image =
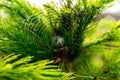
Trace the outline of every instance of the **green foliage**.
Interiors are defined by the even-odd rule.
[[[3,9],[4,13],[8,16],[0,22],[0,50],[1,52],[10,54],[11,53],[22,54],[22,58],[24,56],[34,56],[34,61],[44,59],[53,59],[54,57],[55,45],[53,42],[53,38],[55,34],[56,33],[64,38],[64,46],[68,48],[67,56],[71,61],[73,63],[73,67],[75,71],[75,76],[78,77],[78,80],[82,79],[95,80],[100,79],[104,80],[108,79],[108,80],[114,77],[115,77],[115,80],[119,78],[119,61],[116,61],[119,57],[112,55],[114,57],[109,59],[103,54],[108,54],[108,53],[104,51],[113,49],[117,51],[119,49],[120,31],[119,26],[119,22],[114,24],[111,24],[110,27],[104,28],[106,27],[100,27],[96,26],[96,21],[95,21],[98,14],[105,8],[107,4],[113,1],[114,0],[77,0],[76,4],[73,4],[71,0],[60,1],[60,7],[58,7],[55,3],[51,2],[50,4],[45,4],[44,6],[44,10],[42,10],[27,3],[27,2],[19,0],[1,0],[0,3],[0,9]],[[41,74],[48,77],[45,78],[47,78],[50,76],[54,77],[58,76],[56,72],[56,75],[49,75],[49,71],[48,70],[48,74]],[[34,71],[29,74],[32,75],[37,75],[40,73],[32,74],[35,73]],[[112,54],[119,54],[119,50],[118,52],[112,52]],[[102,33],[101,33],[103,29],[108,30]],[[98,62],[92,63],[92,61],[97,61],[98,59]],[[94,59],[90,60],[89,60],[90,57]],[[98,68],[99,62],[100,66]],[[14,67],[16,68],[14,69],[18,68],[20,67]],[[93,55],[91,54],[95,54],[95,56]],[[116,71],[115,67],[117,67]],[[100,30],[101,32],[97,31]],[[79,55],[78,57],[76,56]],[[89,58],[88,55],[90,56]],[[49,67],[52,68],[54,67]],[[106,72],[107,69],[107,74]]]
[[[77,77],[76,80],[80,80],[78,79],[85,80],[83,79],[90,80],[95,80],[93,79],[98,80],[118,80],[120,79],[119,75],[120,77],[120,63],[119,65],[120,57],[120,53],[119,49],[110,49],[112,50],[106,49],[103,53],[102,51],[102,55],[99,53],[94,54],[94,58],[93,56],[94,61],[92,62],[91,63],[91,59],[87,58],[83,60],[81,58],[81,60],[85,62],[81,62],[81,64],[82,65],[75,68],[79,68],[79,72],[78,70],[77,73],[74,75]],[[80,63],[80,62],[76,62],[79,63]],[[90,55],[92,55],[91,53]],[[85,55],[84,57],[86,57]]]
[[[98,30],[94,28],[96,31],[91,33],[91,34],[87,33],[89,34],[85,42],[90,44],[86,45],[85,46],[84,52],[73,61],[74,68],[76,71],[76,80],[80,80],[78,79],[85,80],[83,79],[91,80],[95,79],[96,80],[112,80],[110,79],[114,80],[118,80],[120,79],[119,76],[120,69],[119,66],[120,50],[119,52],[120,48],[120,42],[119,44],[120,38],[120,31],[119,27],[120,23],[119,21],[117,22],[112,22],[111,24],[107,23],[110,25],[101,28],[101,26],[97,27],[98,29]],[[106,28],[107,27],[107,30],[102,30]],[[97,35],[94,35],[92,34],[96,34]],[[102,33],[102,37],[101,35]],[[102,32],[103,31],[105,32]],[[99,33],[101,34],[98,34]],[[78,65],[79,64],[81,65]]]
[[[47,55],[47,58],[50,57],[52,58],[53,55],[50,47],[50,49],[47,48],[52,45],[50,39],[49,35],[50,35],[49,31],[47,30],[50,30],[46,28],[46,26],[49,27],[45,24],[45,20],[43,23],[43,16],[45,16],[46,15],[42,13],[44,12],[39,9],[40,8],[32,7],[27,3],[24,1],[14,0],[16,1],[5,1],[5,3],[4,0],[3,1],[1,4],[1,8],[4,9],[5,14],[6,14],[10,15],[2,21],[1,24],[2,26],[0,28],[1,29],[0,33],[2,34],[0,38],[1,43],[0,44],[2,47],[0,49],[2,52],[7,53],[11,53],[13,52],[18,53],[22,53],[24,57],[25,56],[30,55],[35,56],[34,60],[46,59],[46,57]],[[9,6],[11,8],[9,8],[5,6]],[[5,5],[8,4],[10,5]],[[21,14],[23,15],[20,15]],[[25,54],[26,53],[28,54]]]
[[[58,71],[57,67],[49,64],[53,63],[52,62],[48,60],[39,61],[32,63],[30,63],[31,59],[31,57],[29,56],[24,58],[20,58],[20,55],[10,54],[10,55],[3,57],[5,58],[0,57],[0,79],[3,80],[69,80],[73,78],[71,75],[73,74],[69,73],[66,73]]]
[[[119,33],[120,31],[119,27],[120,23],[118,20],[118,22],[114,22],[110,23],[108,20],[109,23],[105,22],[108,24],[104,26],[99,26],[95,29],[94,27],[94,30],[97,30],[90,34],[89,31],[87,35],[87,36],[84,42],[84,46],[87,48],[88,47],[90,47],[94,45],[105,44],[115,45],[119,46],[119,43],[118,43],[120,39]],[[104,25],[104,23],[102,23],[106,20],[103,20],[101,24]],[[92,35],[95,34],[97,35]]]
[[[38,8],[30,6],[26,1],[14,0],[5,0],[7,1],[2,0],[0,4],[2,10],[3,9],[6,15],[7,13],[8,15],[8,19],[4,19],[3,23],[1,23],[2,26],[0,27],[2,35],[4,35],[0,38],[1,42],[0,45],[2,46],[0,49],[2,51],[6,53],[10,53],[13,52],[17,53],[21,53],[25,55],[31,55],[36,57],[35,60],[44,59],[51,57],[52,59],[54,47],[52,43],[52,39],[56,30],[65,40],[65,47],[66,45],[69,49],[69,54],[68,54],[71,59],[76,55],[80,53],[81,47],[83,46],[83,42],[85,37],[85,35],[84,35],[86,31],[89,27],[87,26],[89,25],[93,22],[98,13],[100,13],[102,9],[105,5],[106,4],[112,1],[112,0],[105,1],[101,0],[91,1],[87,0],[83,0],[81,1],[77,0],[77,3],[73,5],[71,0],[61,1],[60,0],[61,6],[61,8],[58,8],[56,4],[53,3],[44,5],[44,11]],[[12,48],[11,46],[12,44]]]

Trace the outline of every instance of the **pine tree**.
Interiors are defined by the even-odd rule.
[[[88,41],[86,40],[88,35],[92,33],[93,30],[96,30],[96,22],[97,24],[96,18],[101,11],[105,8],[107,4],[113,1],[114,0],[76,0],[76,4],[73,4],[72,0],[59,1],[61,6],[62,7],[58,7],[55,3],[52,2],[44,5],[44,10],[43,10],[31,5],[24,1],[16,0],[5,0],[7,1],[1,0],[0,6],[1,10],[2,8],[8,17],[6,19],[5,17],[1,23],[0,32],[2,34],[0,37],[0,50],[2,53],[6,53],[10,54],[11,53],[22,54],[23,58],[25,56],[34,56],[33,61],[34,62],[38,60],[50,59],[54,60],[54,64],[60,64],[61,68],[65,68],[69,72],[76,71],[74,72],[78,73],[76,65],[79,61],[78,59],[82,60],[84,57],[83,61],[87,58],[82,54],[89,52],[92,49],[102,45],[107,45],[107,47],[113,46],[115,45],[111,45],[112,40],[113,41],[119,41],[119,36],[117,35],[119,31],[119,27],[117,28],[111,27],[114,29],[110,29],[110,32],[107,32],[98,38],[94,40]],[[92,79],[98,80],[96,79],[99,78],[99,72],[96,76],[91,73],[92,77],[90,76],[91,80]],[[86,63],[88,62],[82,62],[84,64],[80,64],[80,66],[86,64],[87,64],[88,67],[90,65]],[[89,78],[89,75],[86,77],[84,78]],[[105,47],[102,46],[101,50]]]

